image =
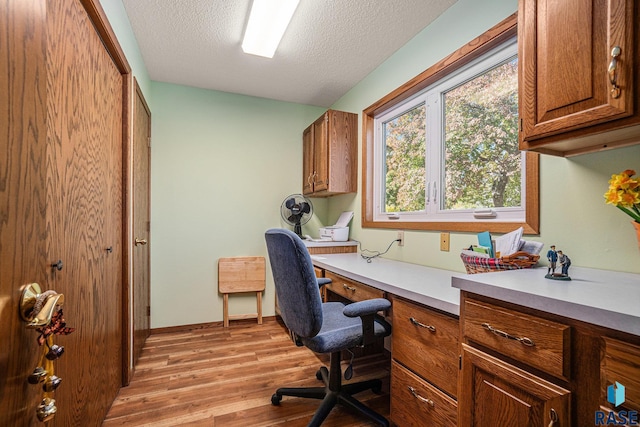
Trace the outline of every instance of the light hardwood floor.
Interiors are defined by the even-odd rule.
[[[153,334],[148,338],[135,369],[135,373],[129,386],[122,388],[108,413],[102,426],[174,426],[181,425],[219,427],[306,426],[319,404],[319,400],[284,397],[279,407],[271,405],[271,395],[280,386],[317,386],[321,384],[314,376],[321,364],[328,364],[328,356],[317,355],[304,347],[296,347],[279,321],[272,317],[264,319],[264,324],[259,326],[255,320],[232,321],[229,328],[223,328],[222,324],[185,331]],[[388,418],[389,414],[389,359],[382,355],[357,358],[354,362],[354,381],[376,378],[383,378],[383,392],[379,396],[368,390],[357,395],[358,399]],[[336,407],[326,420],[322,427],[362,427],[376,425],[342,407]]]

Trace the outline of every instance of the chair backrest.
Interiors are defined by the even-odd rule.
[[[320,330],[323,321],[322,302],[316,277],[311,259],[307,249],[302,241],[295,233],[285,229],[269,229],[264,233],[281,315],[286,326],[298,336],[308,338],[315,336]]]

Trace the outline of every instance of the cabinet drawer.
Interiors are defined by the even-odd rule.
[[[332,273],[328,271],[325,271],[325,278],[329,278],[333,281],[329,284],[325,285],[325,288],[351,301],[356,302],[376,298],[384,298],[384,292],[366,285],[352,281],[343,277]]]
[[[640,411],[640,347],[632,344],[604,337],[604,354],[601,363],[601,404],[607,408],[612,409],[616,406],[607,401],[607,390],[609,386],[613,385],[617,382],[625,387],[624,396],[624,401],[619,407],[615,408],[616,411],[625,408],[636,411]]]
[[[393,318],[392,349],[392,354],[395,359],[452,396],[456,396],[459,367],[459,323],[457,319],[443,315],[427,308],[398,298],[394,298],[392,313]]]
[[[392,360],[391,375],[390,407],[391,421],[399,426],[408,427],[412,426],[449,427],[457,425],[457,402],[443,393],[396,362]]]
[[[541,318],[485,303],[464,300],[464,315],[463,334],[465,338],[495,350],[507,356],[558,377],[563,378],[569,378],[570,348],[570,326],[546,320]]]

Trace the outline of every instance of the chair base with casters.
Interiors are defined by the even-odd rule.
[[[362,346],[366,346],[390,334],[391,326],[383,319],[377,316],[378,312],[389,309],[391,304],[388,300],[379,298],[348,304],[337,302],[322,303],[319,287],[330,282],[330,279],[316,279],[310,256],[301,239],[289,230],[279,229],[270,229],[265,234],[267,247],[282,319],[294,338],[297,345],[303,345],[316,353],[330,354],[330,368],[322,367],[316,372],[316,377],[324,382],[324,387],[296,388],[279,388],[271,398],[272,405],[280,405],[283,396],[290,396],[323,400],[308,425],[310,427],[320,426],[335,405],[339,404],[356,411],[382,426],[389,426],[388,420],[354,398],[354,394],[370,389],[377,393],[381,392],[382,382],[378,379],[356,383],[342,384],[341,360],[342,351]]]
[[[307,427],[316,427],[321,425],[336,404],[341,404],[362,414],[382,426],[388,427],[389,423],[387,419],[360,402],[351,396],[363,391],[371,390],[375,393],[381,393],[382,382],[379,378],[356,383],[342,384],[341,359],[341,352],[335,352],[330,354],[330,370],[323,366],[316,372],[316,379],[324,381],[325,387],[289,388],[279,388],[273,395],[271,399],[272,404],[278,406],[284,396],[319,399],[323,401]]]

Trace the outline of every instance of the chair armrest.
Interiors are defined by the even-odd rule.
[[[317,278],[318,286],[321,287],[332,282],[332,280],[328,278]]]
[[[391,305],[390,301],[382,298],[375,298],[346,305],[343,310],[343,315],[350,317],[360,317],[362,324],[362,337],[361,346],[366,346],[376,341],[375,332],[375,325],[374,325],[376,314],[379,311],[389,309]]]
[[[381,298],[376,298],[353,303],[346,305],[343,310],[343,314],[349,317],[361,317],[365,315],[374,314],[380,311],[388,309],[391,307],[391,303],[387,299]]]

